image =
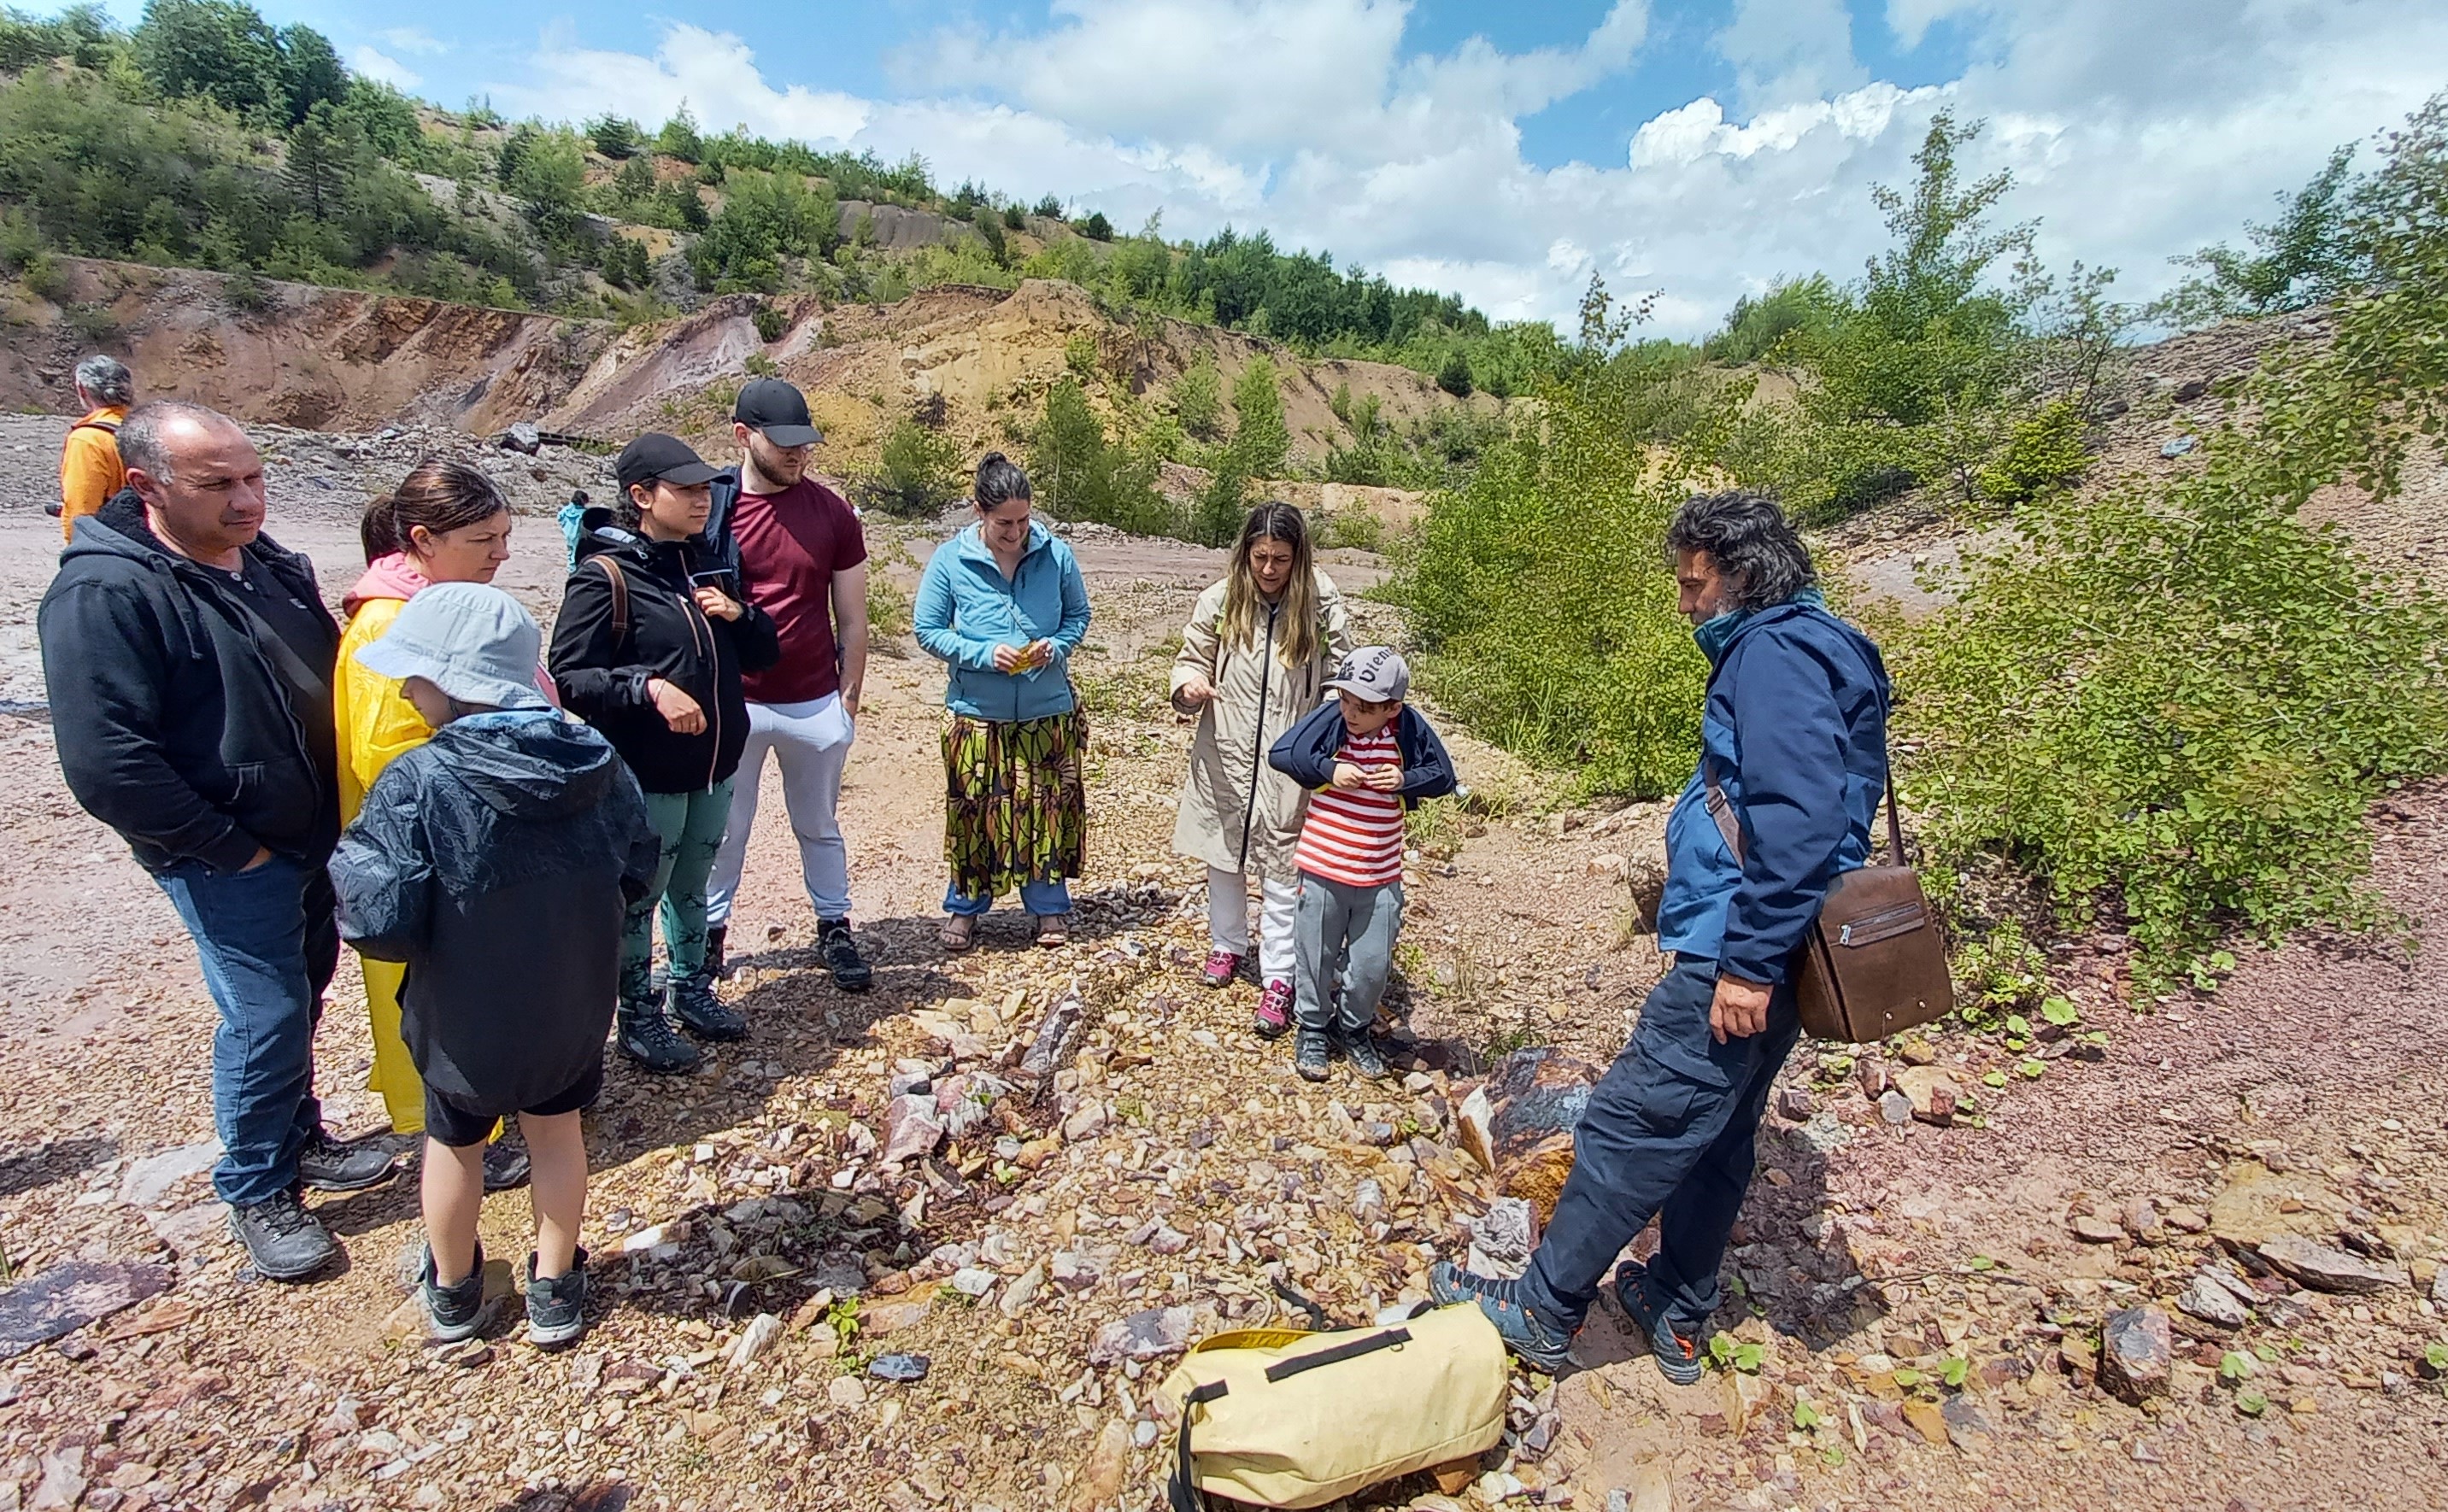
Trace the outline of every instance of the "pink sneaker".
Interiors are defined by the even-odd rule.
[[[1211,988],[1221,988],[1227,986],[1238,973],[1243,957],[1217,947],[1207,957],[1201,972],[1204,985]]]
[[[1254,1030],[1261,1039],[1272,1040],[1285,1033],[1291,1025],[1291,1013],[1294,999],[1294,989],[1290,982],[1278,979],[1268,983],[1256,1006]]]

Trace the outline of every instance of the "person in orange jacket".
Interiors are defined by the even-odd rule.
[[[465,463],[428,460],[411,470],[396,488],[368,505],[359,530],[369,567],[342,601],[347,623],[337,655],[333,701],[337,738],[340,815],[344,825],[354,819],[375,779],[393,759],[430,740],[432,731],[403,692],[402,683],[370,670],[356,656],[358,649],[383,639],[411,597],[435,582],[489,583],[507,555],[512,518],[507,503],[484,472]],[[402,964],[367,957],[362,962],[373,1053],[368,1086],[382,1096],[395,1134],[423,1132],[426,1088],[401,1035],[399,996],[404,971]],[[529,1160],[523,1150],[496,1139],[484,1155],[487,1190],[502,1190],[524,1180]],[[539,670],[537,686],[550,698],[548,681]]]
[[[97,354],[82,360],[74,371],[75,392],[86,411],[71,427],[64,444],[61,465],[61,503],[55,512],[61,517],[64,540],[72,539],[75,519],[97,512],[126,486],[125,472],[118,450],[116,433],[134,401],[134,381],[128,368],[111,356]]]

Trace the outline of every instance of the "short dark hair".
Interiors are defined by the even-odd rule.
[[[1736,606],[1754,610],[1784,603],[1818,580],[1808,549],[1775,501],[1766,494],[1748,490],[1731,490],[1695,496],[1680,507],[1669,526],[1665,542],[1670,552],[1704,552],[1729,581]]]
[[[477,468],[461,461],[427,459],[411,469],[394,490],[371,502],[360,520],[361,543],[367,562],[412,549],[411,530],[418,526],[437,535],[487,521],[509,508],[490,478]]]
[[[1032,496],[1030,484],[1024,472],[1000,451],[989,451],[981,461],[975,472],[973,501],[981,512],[988,512],[1012,500],[1031,501]]]
[[[162,482],[172,481],[173,462],[166,433],[182,421],[205,430],[216,426],[243,431],[229,417],[203,405],[178,399],[154,400],[131,409],[114,438],[124,466]]]

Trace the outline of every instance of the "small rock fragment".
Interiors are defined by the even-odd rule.
[[[2083,1242],[2094,1244],[2112,1244],[2123,1240],[2126,1232],[2121,1225],[2092,1215],[2076,1215],[2070,1219],[2069,1227],[2075,1237]]]
[[[1928,1443],[1934,1445],[1943,1445],[1949,1443],[1949,1430],[1943,1412],[1939,1404],[1920,1397],[1906,1399],[1902,1406],[1902,1413],[1906,1423]]]
[[[877,1356],[869,1366],[869,1374],[880,1380],[903,1383],[912,1383],[925,1379],[932,1366],[929,1356],[905,1353],[889,1353]]]
[[[1191,1342],[1195,1325],[1194,1310],[1184,1305],[1159,1309],[1148,1309],[1104,1325],[1092,1339],[1086,1355],[1091,1366],[1114,1367],[1127,1360],[1150,1361],[1184,1351]]]
[[[2233,1329],[2242,1327],[2249,1318],[2245,1306],[2227,1289],[2205,1275],[2196,1274],[2188,1288],[2176,1300],[2175,1307],[2189,1315],[2222,1328]]]
[[[2263,1259],[2307,1287],[2325,1292],[2371,1294],[2409,1284],[2405,1268],[2395,1263],[2366,1260],[2300,1235],[2284,1234],[2264,1241],[2256,1249]]]
[[[1775,1101],[1776,1112],[1782,1117],[1796,1122],[1807,1121],[1818,1110],[1816,1100],[1806,1087],[1785,1087],[1778,1090]]]
[[[828,1400],[833,1407],[853,1408],[863,1406],[867,1400],[868,1394],[865,1385],[857,1376],[835,1376],[827,1388]]]
[[[733,1345],[727,1360],[727,1368],[734,1373],[746,1369],[785,1330],[782,1321],[776,1314],[760,1312],[751,1322]]]
[[[2168,1389],[2173,1358],[2170,1317],[2157,1308],[2148,1306],[2118,1311],[2110,1315],[2103,1330],[2099,1367],[2100,1383],[2121,1399],[2137,1406],[2149,1398],[2164,1394]]]
[[[1890,1125],[1902,1126],[1913,1120],[1913,1106],[1911,1099],[1902,1091],[1891,1089],[1882,1094],[1879,1100],[1879,1107],[1882,1118]]]
[[[2147,1197],[2136,1197],[2125,1206],[2119,1215],[2123,1230],[2138,1241],[2149,1244],[2158,1243],[2165,1235],[2165,1224],[2155,1205]]]

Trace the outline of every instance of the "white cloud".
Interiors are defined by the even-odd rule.
[[[390,85],[404,91],[415,89],[422,82],[422,76],[388,55],[371,46],[360,45],[353,49],[348,60],[350,67],[354,73]]]
[[[1747,108],[1759,109],[1821,97],[1867,83],[1868,75],[1853,54],[1850,15],[1844,0],[1736,0],[1732,20],[1716,37],[1717,51],[1736,67],[1738,97]]]
[[[947,184],[967,178],[1030,200],[1050,191],[1130,226],[1160,209],[1168,235],[1204,237],[1227,222],[1463,295],[1495,316],[1570,319],[1593,268],[1625,297],[1661,288],[1656,329],[1683,335],[1706,331],[1734,298],[1785,273],[1854,274],[1884,239],[1868,186],[1905,182],[1931,116],[1942,106],[1990,124],[1966,156],[1967,176],[2011,167],[2019,184],[2004,214],[2043,219],[2043,252],[2124,268],[2123,293],[2145,297],[2171,281],[2166,256],[2227,237],[2311,173],[2331,146],[2393,124],[2439,86],[2437,59],[2448,55],[2448,9],[2414,0],[1886,0],[1886,25],[1910,46],[1941,19],[1959,24],[1971,61],[1954,81],[1910,89],[1865,77],[1832,0],[1741,1],[1716,44],[1735,68],[1737,86],[1656,114],[1588,162],[1543,169],[1523,161],[1518,121],[1629,67],[1649,39],[1647,4],[1619,4],[1580,45],[1509,53],[1476,39],[1435,56],[1405,52],[1406,0],[1056,0],[1051,20],[1032,31],[938,33],[890,60],[902,99],[880,101],[769,84],[753,50],[736,37],[675,26],[652,56],[583,48],[570,31],[546,32],[524,85],[490,86],[505,108],[578,121],[609,107],[652,124],[687,98],[702,122],[898,156],[921,151]]]
[[[377,33],[379,39],[395,51],[427,55],[440,55],[451,51],[450,47],[421,29],[410,27],[387,29]]]

